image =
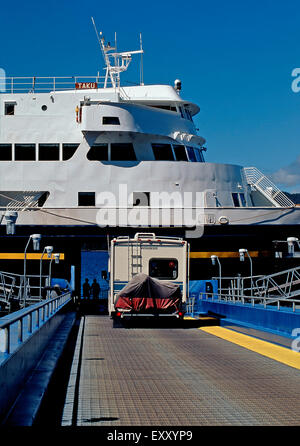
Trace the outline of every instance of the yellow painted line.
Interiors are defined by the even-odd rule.
[[[0,253],[0,260],[24,260],[24,253]],[[42,253],[27,253],[26,255],[26,259],[29,260],[40,260],[42,255]],[[60,253],[60,260],[64,260],[65,258],[64,253]],[[49,260],[46,253],[44,253],[43,258],[43,260]],[[52,257],[54,260],[54,257],[52,253]]]
[[[300,370],[300,353],[281,346],[277,345],[258,339],[239,333],[233,331],[225,328],[216,326],[210,327],[199,327],[199,329],[205,332],[216,336],[255,352],[285,364],[289,366]]]
[[[211,255],[215,255],[219,257],[220,258],[239,258],[239,252],[237,251],[229,252],[225,251],[227,252],[190,252],[190,258],[206,258],[210,259]],[[249,251],[249,255],[253,258],[261,256],[269,256],[271,252],[265,251]]]

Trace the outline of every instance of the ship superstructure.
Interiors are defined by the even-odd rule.
[[[165,233],[182,235],[191,240],[191,251],[199,252],[203,249],[209,251],[236,250],[232,239],[226,249],[219,237],[251,234],[252,240],[263,236],[257,236],[259,228],[274,228],[280,232],[284,227],[289,231],[299,224],[299,208],[267,178],[254,167],[205,162],[205,139],[197,134],[193,118],[200,110],[197,105],[181,97],[181,81],[176,80],[174,86],[162,85],[149,85],[121,86],[120,74],[128,68],[132,55],[143,54],[142,45],[138,51],[118,52],[115,45],[106,44],[102,34],[97,34],[106,65],[105,76],[50,78],[6,78],[6,92],[0,94],[0,207],[4,213],[25,191],[35,191],[39,198],[35,205],[17,216],[18,234],[28,234],[33,226],[47,236],[77,237],[78,246],[84,246],[83,237],[89,237],[88,246],[97,249],[96,237],[134,232],[138,229],[160,228]],[[212,236],[217,236],[218,247],[214,246]],[[274,239],[283,238],[274,233]],[[203,257],[194,255],[195,260]],[[66,249],[67,243],[60,249]]]

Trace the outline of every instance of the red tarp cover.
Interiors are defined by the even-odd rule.
[[[180,286],[171,282],[163,282],[157,279],[151,277],[145,274],[138,274],[117,294],[115,304],[115,309],[123,309],[137,311],[166,310],[177,311],[179,310],[182,297]]]

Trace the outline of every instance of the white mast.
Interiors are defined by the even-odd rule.
[[[132,54],[143,54],[142,43],[140,43],[141,47],[140,50],[124,52],[117,52],[116,43],[116,33],[115,36],[115,47],[111,47],[109,42],[106,46],[105,41],[101,31],[98,33],[93,17],[92,16],[92,20],[98,40],[104,59],[106,66],[106,73],[105,77],[104,88],[108,88],[107,87],[108,78],[110,78],[111,83],[114,88],[120,87],[120,73],[126,71],[132,59]],[[113,59],[113,66],[111,63],[111,59]]]

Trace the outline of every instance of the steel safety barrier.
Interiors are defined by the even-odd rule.
[[[55,314],[71,300],[71,293],[68,292],[58,296],[47,300],[41,303],[35,304],[4,317],[0,318],[0,357],[5,358],[10,354],[31,336],[35,332],[40,328]]]

